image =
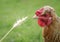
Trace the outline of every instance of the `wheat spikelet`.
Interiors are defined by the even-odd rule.
[[[24,17],[24,18],[17,20],[17,22],[13,24],[13,27],[1,38],[0,41],[1,42],[5,39],[12,30],[23,23],[28,17]]]

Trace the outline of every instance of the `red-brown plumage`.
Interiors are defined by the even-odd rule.
[[[55,14],[55,10],[51,7],[49,6],[45,6],[40,9],[35,12],[37,13],[35,13],[38,18],[37,17],[38,21],[38,23],[42,28],[43,26],[43,32],[44,42],[60,42],[60,18]]]

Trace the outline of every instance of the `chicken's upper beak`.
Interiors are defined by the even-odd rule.
[[[34,15],[33,17],[34,19],[38,19],[38,16]]]

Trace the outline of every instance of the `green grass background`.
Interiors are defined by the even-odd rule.
[[[60,17],[60,0],[0,0],[0,39],[10,30],[13,24],[14,23],[16,23],[14,22],[20,18],[27,16],[28,16],[28,18],[22,25],[17,27],[11,32],[10,33],[2,42],[43,42],[42,31],[42,29],[39,25],[38,27],[37,20],[35,20],[31,17],[35,14],[35,11],[41,7],[46,6],[44,5],[48,5],[54,7],[56,11],[57,15],[59,15]]]

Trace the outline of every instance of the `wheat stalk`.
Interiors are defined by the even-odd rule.
[[[24,17],[24,18],[17,20],[17,22],[13,24],[12,28],[0,39],[0,42],[2,42],[8,35],[12,30],[23,23],[28,17]]]

